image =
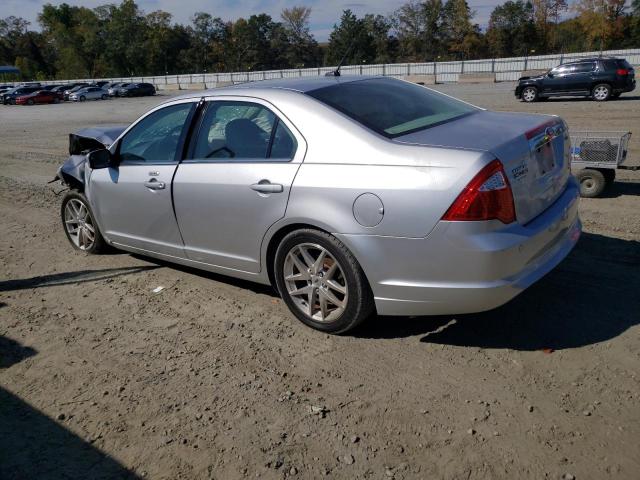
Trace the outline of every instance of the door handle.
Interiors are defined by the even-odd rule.
[[[279,184],[273,184],[268,180],[261,180],[259,183],[253,184],[250,187],[251,189],[260,193],[281,193],[284,189],[283,185]]]
[[[153,178],[148,181],[144,183],[144,186],[152,190],[160,190],[165,188],[166,186],[164,182],[159,182],[157,179]]]

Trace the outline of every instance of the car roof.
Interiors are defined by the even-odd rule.
[[[209,89],[204,92],[186,94],[174,99],[183,99],[197,97],[205,95],[234,94],[232,93],[247,93],[247,90],[261,90],[270,89],[287,90],[301,93],[305,93],[325,87],[355,82],[370,79],[387,78],[380,76],[361,76],[352,75],[348,76],[325,76],[303,77],[276,79],[249,82],[223,87],[213,89]]]

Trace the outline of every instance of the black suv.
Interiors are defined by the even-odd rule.
[[[617,98],[622,92],[629,92],[635,89],[634,69],[626,60],[607,57],[599,57],[597,58],[589,58],[560,65],[540,76],[530,77],[521,77],[515,90],[515,96],[526,102],[532,102],[558,96],[579,96],[590,97],[597,101],[605,101],[611,98]]]

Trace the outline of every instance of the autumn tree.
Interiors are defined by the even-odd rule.
[[[529,1],[519,0],[514,1],[510,0],[496,7],[491,14],[486,36],[490,52],[493,57],[522,56],[527,55],[532,46],[535,46],[537,42],[533,11],[533,6]]]

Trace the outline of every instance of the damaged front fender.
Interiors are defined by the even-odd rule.
[[[55,177],[52,181],[60,181],[70,188],[83,191],[86,183],[86,176],[89,170],[88,166],[87,155],[92,151],[104,148],[109,148],[127,127],[127,125],[107,125],[105,126],[86,128],[69,135],[69,151],[70,157],[59,168]]]

